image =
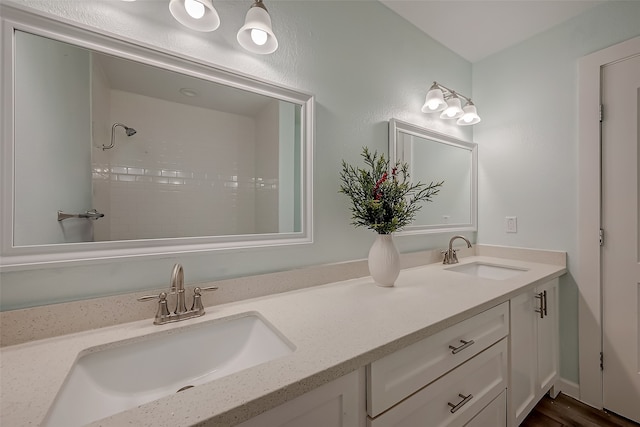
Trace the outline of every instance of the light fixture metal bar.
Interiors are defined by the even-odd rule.
[[[267,8],[266,7],[263,2],[263,0],[255,0],[253,4],[249,7],[251,8],[255,7],[259,7],[263,9],[268,12]]]
[[[435,81],[434,80],[434,85],[435,85],[442,90],[447,91],[444,95],[445,99],[450,98],[455,95],[465,100],[469,103],[471,103],[471,98],[464,95],[439,83]]]

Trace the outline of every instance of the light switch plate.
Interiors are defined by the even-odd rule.
[[[507,233],[517,233],[517,217],[513,216],[509,216],[505,217],[504,226],[506,234]]]

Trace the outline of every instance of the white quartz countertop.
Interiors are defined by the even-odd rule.
[[[460,321],[507,300],[528,288],[544,283],[565,273],[566,266],[480,256],[461,259],[460,264],[479,261],[529,270],[515,277],[504,280],[491,280],[446,270],[448,266],[434,264],[403,270],[392,289],[376,286],[370,277],[366,277],[208,308],[204,317],[156,327],[150,319],[7,347],[0,352],[0,426],[39,426],[80,352],[90,347],[248,312],[258,312],[287,338],[296,348],[292,354],[172,395],[96,422],[92,426],[189,426],[194,424],[212,426],[230,426],[250,418]]]

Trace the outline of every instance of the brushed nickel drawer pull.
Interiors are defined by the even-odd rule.
[[[474,340],[464,341],[466,340],[461,340],[459,341],[463,344],[461,346],[455,347],[451,345],[448,346],[451,350],[452,354],[456,354],[461,351],[465,349],[475,343]]]
[[[545,300],[546,298],[546,291],[542,292],[539,292],[541,293],[535,295],[535,298],[540,300],[540,307],[539,309],[535,309],[535,312],[540,314],[540,318],[544,318],[546,314]]]
[[[459,393],[458,396],[463,399],[463,400],[456,404],[455,405],[449,402],[448,401],[448,405],[451,407],[450,412],[453,413],[457,412],[460,408],[470,401],[473,397],[473,396],[474,395],[470,394],[467,396],[462,395],[464,394]]]

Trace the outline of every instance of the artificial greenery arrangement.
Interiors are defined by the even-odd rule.
[[[377,152],[371,153],[367,147],[363,147],[362,156],[367,169],[355,168],[342,160],[341,184],[340,192],[350,196],[352,203],[351,210],[353,223],[356,227],[363,226],[373,230],[380,234],[389,234],[402,229],[413,221],[416,214],[422,207],[418,202],[429,201],[439,192],[444,181],[427,185],[419,182],[415,184],[410,182],[407,163],[396,162],[389,173],[389,162],[382,153],[379,157]]]

